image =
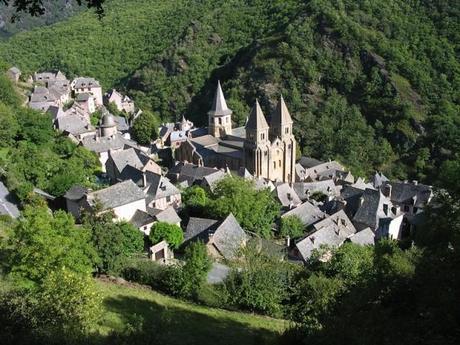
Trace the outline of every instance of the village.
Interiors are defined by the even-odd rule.
[[[95,153],[100,160],[101,178],[106,184],[102,189],[92,190],[80,185],[74,186],[64,194],[65,209],[79,221],[83,211],[99,207],[98,212],[113,212],[114,221],[127,221],[145,234],[146,242],[153,226],[160,221],[182,227],[184,241],[179,248],[178,252],[194,241],[203,241],[217,268],[225,270],[223,263],[233,260],[249,240],[255,239],[275,247],[281,259],[300,263],[308,261],[315,251],[324,247],[338,247],[347,242],[363,245],[372,245],[382,237],[401,241],[407,239],[423,221],[425,209],[433,197],[432,187],[413,181],[391,181],[379,171],[369,177],[354,176],[338,161],[322,161],[309,157],[296,158],[296,143],[293,132],[293,121],[282,95],[268,122],[256,99],[244,127],[233,128],[231,115],[221,85],[217,82],[214,100],[209,100],[210,108],[202,111],[209,127],[198,128],[184,117],[176,123],[164,123],[158,129],[159,137],[148,146],[140,145],[131,138],[130,128],[142,112],[130,98],[113,89],[104,93],[99,82],[91,77],[76,77],[71,81],[60,71],[34,73],[30,80],[33,90],[29,97],[28,106],[51,115],[53,127],[75,143]],[[182,194],[187,187],[198,186],[211,192],[218,182],[227,178],[239,178],[252,181],[255,189],[270,191],[280,205],[278,222],[272,224],[272,238],[263,239],[243,228],[232,213],[221,219],[193,218],[181,219]],[[157,243],[149,243],[147,250],[150,260],[169,265],[177,260],[175,250],[163,239]],[[293,217],[297,218],[303,225],[303,235],[297,238],[279,236],[280,221]],[[20,212],[5,197],[7,193],[2,184],[0,213],[18,217]],[[20,72],[16,67],[7,71],[14,82],[19,80]],[[117,114],[112,114],[109,109],[116,109]],[[100,118],[94,117],[95,112],[101,114]],[[328,260],[327,252],[322,259]]]

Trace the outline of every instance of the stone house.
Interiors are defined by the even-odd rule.
[[[96,109],[96,104],[93,96],[89,93],[78,93],[75,98],[75,102],[79,104],[82,109],[89,114],[95,113]]]
[[[154,208],[158,209],[163,210],[171,206],[178,209],[181,205],[181,194],[178,188],[177,188],[165,177],[158,174],[153,173],[149,171],[145,171],[146,186],[144,189],[146,196],[146,200],[148,208]]]
[[[10,67],[12,68],[8,69],[7,74],[8,78],[12,81],[16,83],[18,83],[21,75],[21,71],[16,67]]]
[[[73,91],[76,97],[82,93],[88,93],[92,95],[94,99],[96,106],[102,106],[103,104],[102,92],[102,88],[97,80],[93,78],[85,77],[78,77],[73,80],[71,84],[71,88]]]
[[[210,255],[216,258],[232,259],[236,258],[239,249],[245,245],[248,239],[248,237],[234,216],[231,213],[227,218],[222,221],[200,218],[191,217],[187,226],[184,236],[184,246],[193,241],[203,241],[207,247],[209,255]]]
[[[118,110],[120,111],[124,111],[129,114],[131,114],[135,112],[135,107],[134,103],[128,96],[120,94],[117,90],[113,89],[106,94],[107,104],[112,103],[114,103]]]

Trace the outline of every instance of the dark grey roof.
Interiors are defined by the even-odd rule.
[[[305,227],[307,227],[325,218],[327,215],[323,212],[316,206],[307,201],[302,204],[287,212],[282,215],[282,218],[292,216],[297,216],[301,220]]]
[[[82,199],[86,194],[88,191],[89,190],[85,187],[77,185],[75,185],[72,187],[65,193],[64,198],[75,201]]]
[[[95,132],[95,128],[90,125],[86,120],[78,116],[74,115],[67,115],[59,117],[55,120],[56,128],[64,132],[64,131],[74,135],[78,135],[90,132]]]
[[[147,191],[148,197],[148,201],[156,200],[162,198],[169,196],[180,194],[180,191],[170,182],[168,178],[154,173],[146,170],[145,174],[148,187]]]
[[[385,188],[386,183],[391,185],[391,194],[390,198],[393,202],[400,203],[408,203],[412,204],[417,207],[422,207],[426,205],[429,201],[432,195],[432,188],[427,185],[410,183],[400,182],[387,182],[382,185],[382,188]]]
[[[202,167],[187,163],[180,163],[175,166],[168,171],[168,177],[172,180],[176,182],[188,181],[191,186],[196,180],[200,181],[206,176],[215,173],[219,169],[206,167]]]
[[[89,150],[97,153],[106,152],[110,150],[115,150],[130,147],[137,147],[137,144],[134,142],[126,139],[120,134],[118,133],[113,136],[107,137],[94,137],[90,136],[82,138],[82,145]]]
[[[303,167],[308,169],[309,168],[322,164],[323,162],[318,160],[314,158],[302,156],[299,161],[299,164]]]
[[[373,231],[368,227],[368,228],[358,232],[351,237],[350,240],[353,243],[363,245],[373,245],[375,242],[375,235]]]
[[[315,231],[296,243],[296,247],[304,260],[307,260],[311,255],[314,250],[319,248],[324,245],[336,247],[340,246],[345,240],[354,234],[356,230],[349,219],[343,211],[340,211],[313,225]]]
[[[384,218],[389,216],[391,205],[390,201],[379,191],[374,190],[370,189],[366,189],[363,194],[360,202],[361,204],[353,218],[354,222],[368,226],[373,230],[377,229],[379,222],[379,218]],[[388,214],[384,214],[383,205],[388,204]]]
[[[127,180],[131,180],[139,186],[144,186],[144,181],[143,177],[144,173],[143,171],[134,167],[130,165],[126,165],[122,171],[121,171],[119,176],[120,180],[124,181]]]
[[[222,170],[219,170],[215,172],[204,177],[203,180],[202,184],[205,186],[207,186],[212,190],[213,190],[216,183],[228,176],[229,176],[226,172]]]
[[[337,189],[333,180],[322,180],[324,181],[310,182],[297,182],[293,184],[293,188],[301,200],[307,200],[309,196],[316,192],[320,192],[326,195],[338,195]]]
[[[208,236],[208,231],[214,228],[218,224],[217,220],[203,218],[191,217],[190,218],[186,228],[184,236],[184,242],[195,239],[207,240]]]
[[[151,224],[155,222],[155,219],[149,214],[148,213],[141,210],[136,210],[135,214],[133,216],[130,221],[131,224],[138,228],[140,228],[146,225]]]
[[[129,204],[133,202],[141,200],[145,198],[144,192],[131,180],[126,180],[128,181],[121,182],[104,189],[90,193],[88,195],[88,199],[92,204],[98,199],[102,204],[104,210],[108,209],[112,209],[121,206]]]
[[[75,89],[76,88],[95,87],[100,87],[100,85],[98,81],[93,78],[87,77],[79,77],[73,80]]]
[[[172,224],[176,224],[181,222],[181,218],[180,218],[175,210],[172,206],[170,206],[164,210],[160,210],[160,211],[156,213],[154,217],[159,221],[168,223]]]
[[[226,102],[220,83],[220,81],[218,81],[218,83],[216,91],[211,109],[208,113],[210,116],[220,116],[231,115],[232,111],[228,108]]]
[[[246,124],[245,129],[262,130],[269,129],[269,126],[263,113],[259,103],[257,99],[252,109],[249,116],[248,120]]]
[[[238,251],[245,242],[247,238],[245,233],[234,216],[231,213],[216,229],[212,236],[212,240],[214,245],[223,257],[227,259],[231,259],[235,257]]]
[[[287,207],[300,205],[302,201],[301,200],[295,191],[292,187],[290,187],[288,183],[283,183],[281,184],[280,184],[275,187],[275,191],[276,195],[282,206]]]
[[[378,188],[384,183],[389,181],[389,180],[383,173],[377,172],[372,176],[372,183],[374,187],[374,188]]]
[[[114,152],[110,152],[110,156],[115,166],[120,173],[124,168],[129,165],[137,169],[142,169],[144,166],[143,162],[141,161],[137,151],[133,148],[127,148],[129,149]]]

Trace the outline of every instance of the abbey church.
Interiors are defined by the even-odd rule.
[[[237,171],[245,167],[254,177],[262,177],[274,181],[279,181],[291,183],[295,182],[295,165],[296,143],[292,130],[293,122],[283,98],[281,97],[272,116],[269,125],[257,100],[254,105],[244,127],[232,128],[232,110],[228,108],[221,86],[219,81],[211,109],[208,113],[208,128],[190,130],[186,140],[175,150],[175,158],[179,161],[186,161],[201,166],[224,168]]]

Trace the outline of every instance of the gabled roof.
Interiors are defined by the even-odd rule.
[[[184,242],[191,240],[197,238],[195,239],[207,240],[208,235],[207,231],[213,228],[218,222],[217,220],[202,218],[194,217],[190,217],[189,221],[186,228],[184,235]]]
[[[180,191],[170,182],[168,178],[154,173],[146,170],[145,174],[148,187],[147,192],[149,201],[160,199],[169,196],[180,194]]]
[[[137,144],[134,142],[126,139],[120,134],[118,133],[113,136],[107,137],[84,137],[82,140],[82,145],[86,148],[91,151],[98,152],[96,153],[106,152],[112,149],[114,150],[129,147],[137,147]]]
[[[299,164],[306,169],[322,164],[323,164],[323,162],[311,157],[302,156],[299,161]]]
[[[140,159],[138,153],[132,148],[127,148],[129,149],[114,152],[110,152],[110,157],[112,160],[119,173],[121,173],[126,166],[128,165],[140,170],[144,167],[144,163]]]
[[[229,176],[226,172],[222,170],[219,170],[215,172],[204,177],[203,180],[202,185],[209,186],[209,187],[211,191],[213,190],[216,183],[221,180],[228,176]]]
[[[390,198],[393,202],[400,203],[413,203],[414,206],[418,207],[422,207],[426,205],[430,200],[432,195],[432,190],[431,186],[420,184],[409,183],[403,182],[387,182],[382,185],[382,189],[387,184],[391,185],[391,193]]]
[[[90,125],[87,121],[79,116],[71,115],[67,115],[59,117],[55,120],[56,128],[61,131],[65,131],[74,135],[79,135],[85,133],[91,132],[95,132],[95,128]]]
[[[176,224],[181,222],[181,218],[180,218],[175,210],[172,206],[170,206],[164,210],[159,210],[159,212],[154,215],[154,216],[157,221],[164,222],[172,224]]]
[[[369,227],[353,235],[350,239],[351,242],[356,244],[363,245],[373,245],[375,242],[375,234]]]
[[[132,180],[126,180],[128,181],[121,182],[104,189],[98,191],[92,192],[88,194],[88,200],[92,205],[97,199],[101,202],[104,210],[111,209],[129,204],[133,202],[145,199],[144,193]]]
[[[306,202],[285,213],[281,217],[283,218],[291,216],[297,216],[301,221],[304,226],[307,227],[325,218],[327,215],[323,212],[316,206],[307,201]]]
[[[208,113],[210,116],[220,116],[231,115],[232,111],[228,108],[226,102],[221,86],[220,81],[218,81],[218,83],[216,91],[211,109]]]
[[[296,243],[296,246],[303,259],[306,260],[311,256],[313,250],[318,249],[324,245],[338,247],[348,238],[354,234],[356,230],[349,219],[343,211],[340,211],[313,225],[315,231],[300,241]]]
[[[293,184],[293,188],[301,200],[305,200],[309,198],[309,196],[316,192],[320,192],[326,195],[338,195],[337,189],[333,180],[322,180],[324,181],[312,182],[297,182]]]
[[[87,188],[82,186],[76,185],[75,185],[72,187],[65,193],[64,198],[69,199],[67,200],[77,201],[81,199],[87,194],[88,190]]]
[[[392,205],[389,199],[384,196],[381,192],[371,189],[366,189],[363,194],[361,198],[361,204],[353,218],[353,221],[357,223],[363,224],[369,227],[373,230],[377,229],[379,222],[379,218],[385,218],[390,217],[390,210]],[[383,204],[387,204],[387,214],[384,213]]]
[[[271,125],[273,126],[286,125],[291,124],[294,122],[293,121],[284,100],[283,96],[281,95],[280,99],[277,104],[276,108],[272,116],[271,121]]]
[[[269,129],[269,126],[263,113],[259,103],[257,99],[252,109],[249,116],[248,120],[246,124],[245,129],[260,130],[264,130]]]
[[[98,81],[93,78],[89,77],[78,77],[74,79],[72,83],[74,88],[100,87],[100,85]]]
[[[227,259],[231,259],[234,258],[244,242],[246,241],[247,237],[245,233],[234,216],[231,213],[216,229],[212,236],[212,240],[214,245],[223,257]]]
[[[378,188],[384,183],[389,181],[389,180],[383,173],[379,172],[375,172],[375,173],[372,177],[372,183],[374,187],[374,188]]]
[[[191,186],[196,180],[200,181],[206,176],[214,173],[219,170],[215,168],[203,167],[188,163],[180,163],[175,166],[169,170],[168,175],[171,179],[177,175],[177,182],[188,181]]]
[[[276,195],[283,207],[287,207],[300,205],[302,201],[301,200],[293,188],[290,187],[288,183],[284,183],[277,185],[275,188]]]
[[[136,211],[130,221],[131,224],[138,228],[151,224],[155,222],[155,219],[149,214],[148,213],[141,210],[136,210]]]

